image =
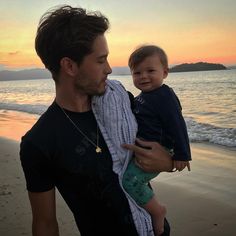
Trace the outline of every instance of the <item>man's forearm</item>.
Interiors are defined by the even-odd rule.
[[[59,236],[59,232],[58,225],[57,221],[49,222],[43,222],[33,221],[32,226],[32,228],[33,236]]]

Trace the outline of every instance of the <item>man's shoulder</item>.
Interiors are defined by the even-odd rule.
[[[115,91],[117,93],[125,93],[126,91],[125,87],[124,86],[120,81],[116,80],[109,80],[111,79],[107,80],[107,86],[108,86],[110,90]]]
[[[92,99],[92,107],[95,112],[99,113],[101,112],[100,109],[106,109],[110,106],[111,107],[117,105],[124,104],[128,104],[126,105],[130,106],[130,103],[129,96],[125,88],[121,82],[116,80],[109,80],[109,78],[106,82],[107,86],[106,87],[105,93],[101,96],[93,96]]]
[[[36,141],[43,140],[49,138],[50,134],[55,128],[55,126],[57,118],[56,116],[54,104],[53,104],[48,107],[48,108],[40,117],[37,121],[26,134],[22,137],[22,141],[27,140],[38,140]]]

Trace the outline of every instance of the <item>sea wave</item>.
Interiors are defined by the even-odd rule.
[[[210,143],[222,145],[230,147],[236,147],[236,128],[231,128],[217,127],[213,125],[204,123],[199,123],[194,120],[194,119],[190,118],[186,118],[186,125],[187,125],[190,142],[208,142]]]
[[[213,144],[217,144],[229,147],[236,147],[236,128],[229,128],[219,127],[209,124],[204,123],[200,123],[189,117],[185,117],[186,125],[187,125],[190,142],[208,142]],[[40,115],[44,112],[45,112],[48,107],[47,105],[43,104],[32,105],[30,104],[12,104],[0,103],[0,109],[5,110],[11,110],[23,112],[27,113]]]
[[[44,111],[45,112],[48,107],[47,105],[41,104],[34,105],[30,104],[14,104],[10,103],[8,104],[4,103],[0,103],[0,109],[5,110],[10,110],[23,112],[31,114],[41,115]]]

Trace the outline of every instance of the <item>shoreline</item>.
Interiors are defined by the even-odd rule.
[[[22,136],[30,129],[35,122],[39,119],[40,115],[27,113],[27,112],[11,110],[6,110],[0,109],[0,138],[5,138],[10,140],[19,141],[20,141]],[[226,146],[218,144],[206,142],[191,142],[191,145],[197,146],[200,145],[210,147],[214,147],[226,150],[236,151],[236,147],[228,146]]]
[[[5,138],[16,141],[20,141],[22,136],[27,132],[38,119],[40,115],[25,113],[25,112],[9,110],[0,110],[0,137]]]

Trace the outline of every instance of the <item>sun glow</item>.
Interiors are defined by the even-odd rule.
[[[91,2],[80,0],[81,7],[87,7],[94,10],[99,10],[107,16],[111,23],[111,27],[107,35],[110,52],[109,59],[111,66],[127,66],[128,58],[130,54],[138,45],[145,44],[156,44],[160,46],[167,52],[170,64],[176,64],[203,61],[228,65],[236,64],[236,46],[235,42],[236,34],[236,16],[232,9],[236,7],[236,2],[228,0],[223,1],[215,0],[214,5],[210,4],[210,1],[198,2],[191,0],[181,6],[176,4],[170,5],[161,1],[151,1],[147,3],[138,0],[135,6],[128,1],[124,7],[121,2],[111,1],[109,5],[103,4],[103,1],[99,2],[91,0]],[[33,4],[25,0],[20,1],[12,0],[15,4],[13,9],[9,12],[7,3],[2,4],[0,11],[0,68],[22,68],[43,67],[43,66],[34,49],[34,40],[37,27],[38,21],[42,14],[51,7],[60,4],[65,3],[59,0],[55,0],[51,3],[43,0],[41,5],[37,3]],[[70,0],[65,2],[75,7],[75,1]],[[27,6],[29,14],[26,15],[24,9]]]

